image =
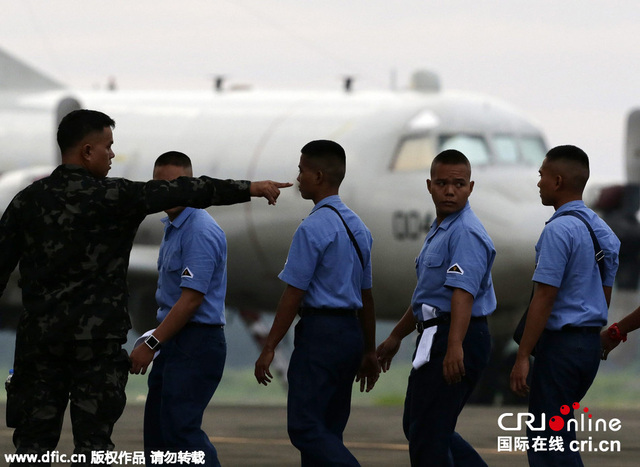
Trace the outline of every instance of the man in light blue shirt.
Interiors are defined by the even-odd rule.
[[[307,219],[299,227],[292,241],[285,267],[278,277],[284,282],[294,287],[307,291],[302,300],[302,307],[321,308],[362,309],[361,289],[372,289],[372,274],[370,256],[372,241],[371,234],[355,213],[344,204],[338,195],[332,195],[321,200],[315,205]],[[337,214],[329,209],[322,209],[328,206],[334,206],[347,224],[357,226],[352,229],[356,241],[364,246],[362,250],[365,267],[361,266],[357,253],[347,233],[337,237],[327,244],[327,238],[335,235],[336,229],[340,229],[341,223]],[[322,255],[327,257],[326,261],[321,260]],[[332,262],[339,262],[338,267]]]
[[[148,465],[157,464],[154,453],[186,451],[203,451],[206,466],[220,466],[215,448],[207,435],[201,428],[203,414],[222,377],[226,356],[224,305],[227,279],[227,246],[225,234],[216,222],[205,210],[186,207],[177,207],[165,211],[168,216],[162,220],[165,230],[158,261],[159,280],[156,293],[158,326],[151,336],[162,343],[160,352],[155,359],[148,380],[149,391],[146,399],[144,425],[144,447]],[[191,160],[185,154],[173,151],[162,155],[156,160],[153,177],[157,180],[172,180],[182,176],[192,176]],[[135,348],[131,355],[132,360],[149,363],[154,353],[160,346],[146,344]]]
[[[404,338],[417,328],[420,334],[407,389],[403,422],[404,431],[409,443],[411,466],[446,466],[450,465],[487,466],[479,455],[455,430],[457,419],[489,360],[490,340],[487,318],[497,307],[491,272],[496,253],[493,243],[480,221],[471,210],[468,199],[473,189],[470,164],[465,155],[456,150],[446,150],[434,158],[427,186],[436,208],[436,218],[432,225],[416,263],[417,283],[410,306],[389,336],[376,350],[383,371],[387,371]]]
[[[607,323],[608,298],[605,294],[593,293],[604,286],[612,288],[618,264],[618,252],[620,243],[614,233],[591,209],[587,208],[582,200],[569,201],[558,208],[545,227],[535,247],[536,255],[536,267],[532,281],[549,285],[559,289],[545,329],[559,331],[565,326],[578,326],[601,327]],[[564,215],[570,211],[578,212],[591,225],[604,253],[604,279],[600,274],[599,269],[594,269],[593,243],[583,222],[575,217]],[[569,246],[570,238],[575,244]],[[612,291],[607,290],[607,296]]]
[[[479,220],[473,213],[468,200],[460,212],[445,217],[439,224],[437,219],[433,222],[416,262],[417,273],[420,278],[415,289],[412,299],[412,311],[417,322],[422,320],[422,304],[428,304],[443,312],[451,313],[453,291],[457,288],[463,289],[474,296],[471,316],[476,317],[488,316],[496,309],[496,301],[490,269],[496,254],[492,241]]]
[[[561,437],[561,450],[527,450],[530,466],[562,465],[583,466],[579,451],[570,449],[570,443],[576,439],[575,429],[568,430],[566,422],[573,418],[573,404],[581,401],[594,380],[600,361],[600,329],[606,324],[613,283],[618,265],[619,241],[610,228],[592,211],[585,206],[581,198],[589,176],[589,158],[581,149],[568,145],[555,147],[548,152],[539,171],[540,175],[539,187],[542,204],[554,207],[556,211],[546,225],[536,246],[536,267],[533,278],[535,289],[511,377],[511,389],[522,397],[529,392],[529,412],[535,416],[537,424],[546,416],[545,431],[528,432],[531,446],[533,437],[542,437],[548,444],[551,437]],[[550,430],[547,422],[554,416],[562,417],[565,422],[560,430]],[[531,377],[531,389],[527,383],[530,356],[535,347],[535,357]],[[591,237],[590,228],[595,236],[595,242]],[[596,260],[602,256],[602,266]]]
[[[349,417],[352,386],[357,374],[361,391],[372,389],[379,375],[375,352],[375,317],[372,293],[371,251],[372,235],[360,218],[341,201],[338,191],[345,174],[345,151],[340,145],[332,141],[319,140],[310,142],[301,149],[298,180],[301,197],[314,201],[315,207],[295,232],[284,269],[279,276],[287,285],[278,305],[275,319],[262,352],[255,365],[255,375],[258,382],[266,385],[273,379],[269,369],[277,345],[287,332],[297,314],[302,316],[295,329],[295,348],[290,361],[288,373],[288,432],[293,445],[300,450],[302,467],[331,465],[358,466],[358,462],[344,445],[342,435]]]

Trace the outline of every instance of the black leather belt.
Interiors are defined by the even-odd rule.
[[[422,333],[425,329],[441,324],[447,324],[451,322],[451,317],[450,313],[443,313],[438,316],[434,318],[424,321],[418,321],[416,324],[416,328],[419,333]],[[473,316],[469,319],[474,322],[487,322],[486,316],[476,317]]]
[[[357,317],[358,309],[340,308],[323,308],[305,307],[301,307],[298,312],[301,317],[317,315],[324,316],[342,316]]]

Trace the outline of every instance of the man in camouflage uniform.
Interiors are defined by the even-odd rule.
[[[63,163],[48,177],[34,183],[16,195],[0,220],[0,293],[4,290],[10,275],[18,263],[24,308],[17,330],[14,370],[7,412],[14,415],[14,442],[18,453],[46,453],[55,449],[60,436],[64,412],[69,400],[75,447],[74,453],[84,453],[90,463],[92,451],[112,450],[114,446],[110,438],[114,424],[124,409],[126,397],[124,391],[130,366],[128,355],[121,347],[131,326],[127,310],[127,291],[126,276],[130,253],[137,228],[146,215],[177,206],[205,207],[249,201],[251,196],[264,196],[274,205],[280,188],[291,185],[268,181],[254,182],[181,177],[173,181],[154,180],[146,183],[106,177],[111,166],[114,120],[100,112],[80,109],[69,114],[60,123],[57,136]]]

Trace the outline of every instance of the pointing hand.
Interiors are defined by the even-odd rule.
[[[270,205],[275,205],[277,199],[280,194],[280,188],[286,188],[292,186],[292,183],[275,182],[270,180],[263,181],[251,182],[250,187],[250,195],[254,197],[263,197],[267,199]]]

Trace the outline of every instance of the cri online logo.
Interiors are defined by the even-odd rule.
[[[566,423],[566,429],[584,432],[589,431],[619,431],[621,428],[621,421],[616,418],[609,420],[601,419],[593,420],[588,408],[584,407],[580,415],[580,419],[571,418],[567,421],[560,415],[552,416],[548,421],[548,427],[555,432],[563,430]],[[521,431],[523,423],[530,431],[544,431],[547,425],[545,413],[540,415],[540,420],[536,421],[535,415],[530,413],[503,413],[498,420],[498,424],[501,429],[507,431]],[[570,414],[571,409],[576,410],[580,409],[580,403],[574,402],[571,406],[563,404],[560,408],[560,414],[565,416]],[[505,422],[514,417],[516,418],[515,426]]]
[[[549,421],[549,427],[555,431],[559,431],[563,429],[565,425],[565,422],[563,418],[559,416],[552,416]],[[569,405],[562,405],[560,408],[560,413],[563,415],[568,415],[570,411]],[[574,402],[571,407],[575,410],[578,410],[580,408],[580,404],[578,402]],[[582,410],[586,413],[590,410],[586,407]],[[588,418],[592,418],[592,414],[588,414]]]

